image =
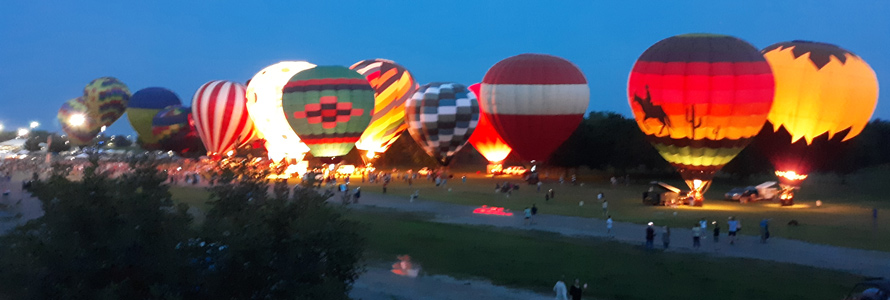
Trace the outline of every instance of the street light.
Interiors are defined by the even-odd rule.
[[[19,137],[23,137],[29,134],[31,132],[28,129],[24,128],[19,128],[17,133]]]
[[[0,132],[2,132],[4,128],[2,124],[0,124]]]
[[[30,128],[33,129],[39,126],[39,123],[37,121],[33,121],[31,122],[30,123]]]

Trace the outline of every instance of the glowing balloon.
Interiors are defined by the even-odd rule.
[[[246,108],[245,87],[239,83],[218,80],[206,83],[197,90],[192,101],[193,118],[199,135],[206,149],[211,156],[218,157],[249,143],[257,136],[253,123],[250,119]]]
[[[368,156],[373,157],[374,153],[384,153],[391,145],[407,128],[405,121],[405,102],[414,94],[418,86],[411,74],[403,67],[391,61],[382,59],[362,60],[349,68],[366,77],[375,92],[375,104],[371,122],[356,144],[356,149],[368,151]]]
[[[508,156],[512,149],[500,136],[489,120],[484,114],[480,114],[478,122],[475,129],[469,139],[468,142],[474,147],[492,164],[501,163]],[[476,95],[480,94],[481,83],[476,83],[467,88]]]
[[[292,76],[301,71],[315,67],[315,65],[304,61],[284,61],[269,66],[261,70],[250,80],[247,86],[247,108],[256,127],[264,139],[269,158],[275,161],[279,161],[285,158],[301,160],[309,149],[291,128],[285,116],[282,112],[282,91],[285,85]]]
[[[295,74],[284,87],[282,103],[284,113],[291,127],[309,148],[312,155],[319,158],[336,158],[347,154],[354,146],[370,122],[374,103],[373,89],[365,78],[353,70],[340,66],[319,66]]]
[[[129,99],[131,95],[127,86],[116,78],[110,77],[101,77],[90,82],[84,89],[84,102],[92,119],[96,120],[103,126],[109,126],[117,120],[126,110]]]
[[[773,100],[774,80],[769,65],[756,48],[744,41],[731,36],[707,34],[688,34],[671,37],[660,41],[646,50],[635,63],[628,82],[628,100],[640,129],[645,133],[649,141],[668,162],[675,167],[692,190],[698,205],[703,200],[702,196],[709,186],[714,174],[739,153],[758,132],[765,122]]]
[[[78,97],[67,101],[62,105],[57,115],[59,121],[63,130],[68,136],[69,142],[76,146],[81,146],[89,144],[97,135],[101,129],[101,124],[97,122],[88,115],[88,109],[84,102],[82,97]]]
[[[137,133],[140,144],[145,150],[155,150],[159,149],[158,139],[152,134],[152,120],[157,113],[166,107],[173,105],[182,105],[181,100],[175,93],[167,89],[159,87],[150,87],[139,90],[130,97],[126,111],[127,117],[131,125]]]
[[[455,83],[430,83],[420,87],[416,93],[406,103],[406,118],[410,135],[427,153],[441,164],[447,166],[455,153],[461,149],[467,142],[477,125],[479,117],[479,105],[475,95],[463,85]]]
[[[199,156],[207,153],[205,149],[195,127],[193,118],[191,108],[178,105],[173,105],[162,110],[153,118],[152,125],[153,135],[157,138],[162,150],[167,151],[173,151],[185,156]]]
[[[775,99],[766,124],[757,139],[759,147],[773,163],[782,184],[797,186],[807,173],[834,159],[842,153],[848,140],[858,135],[870,119],[876,107],[878,95],[878,83],[875,73],[862,58],[835,45],[813,42],[793,41],[774,44],[762,50],[763,55],[771,66],[775,76]]]
[[[590,100],[587,81],[581,70],[569,61],[555,56],[540,54],[522,54],[501,60],[490,68],[485,75],[481,87],[480,104],[482,112],[489,119],[500,135],[513,149],[515,153],[525,160],[546,160],[573,132],[581,122]]]

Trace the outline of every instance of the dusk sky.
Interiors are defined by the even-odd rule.
[[[451,81],[467,84],[479,82],[490,66],[504,58],[523,53],[544,53],[563,57],[575,63],[586,74],[591,90],[590,110],[612,111],[631,116],[626,97],[627,75],[638,56],[655,42],[674,35],[701,32],[734,35],[761,49],[778,41],[809,40],[836,44],[862,57],[875,71],[880,82],[890,81],[890,0],[805,1],[717,0],[677,1],[458,1],[153,1],[5,1],[0,12],[0,123],[8,130],[27,126],[30,121],[40,121],[42,130],[61,131],[55,115],[64,101],[82,95],[82,88],[94,78],[111,75],[125,82],[132,92],[155,85],[175,91],[187,106],[195,90],[209,80],[225,79],[244,83],[263,67],[284,60],[304,60],[321,65],[350,65],[362,59],[383,58],[394,60],[409,69],[421,84],[433,81]],[[886,89],[882,91],[874,118],[890,119],[890,103]],[[108,129],[113,134],[134,134],[125,115]]]

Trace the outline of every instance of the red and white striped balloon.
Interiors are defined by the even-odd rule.
[[[247,88],[240,83],[218,80],[206,83],[199,88],[195,94],[192,101],[193,116],[198,134],[206,148],[209,155],[214,156],[223,155],[228,152],[246,144],[255,139],[257,133],[247,111],[245,94]]]

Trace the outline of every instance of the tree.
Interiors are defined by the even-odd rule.
[[[122,135],[115,135],[110,138],[109,142],[109,146],[111,146],[117,148],[124,148],[129,147],[132,145],[132,141],[128,140],[126,136]]]
[[[161,184],[167,177],[158,171],[155,162],[145,159],[134,159],[131,163],[132,172],[115,179],[97,171],[98,157],[93,155],[81,181],[73,181],[67,178],[69,169],[62,165],[55,165],[50,179],[34,182],[31,190],[41,201],[44,215],[14,229],[0,239],[0,262],[3,270],[0,274],[0,293],[13,299],[174,299],[182,296],[195,285],[188,259],[175,247],[189,235],[191,218],[186,212],[187,206],[174,207],[166,185]]]
[[[365,245],[358,231],[358,224],[343,218],[341,209],[328,205],[325,200],[333,195],[307,187],[299,186],[289,193],[286,183],[278,182],[274,185],[274,195],[268,195],[267,169],[250,166],[244,161],[221,163],[215,176],[218,184],[210,189],[212,206],[202,229],[203,245],[214,245],[209,249],[198,248],[195,252],[209,253],[205,259],[211,263],[203,272],[202,298],[211,299],[348,299],[347,293],[360,271],[359,260]]]

